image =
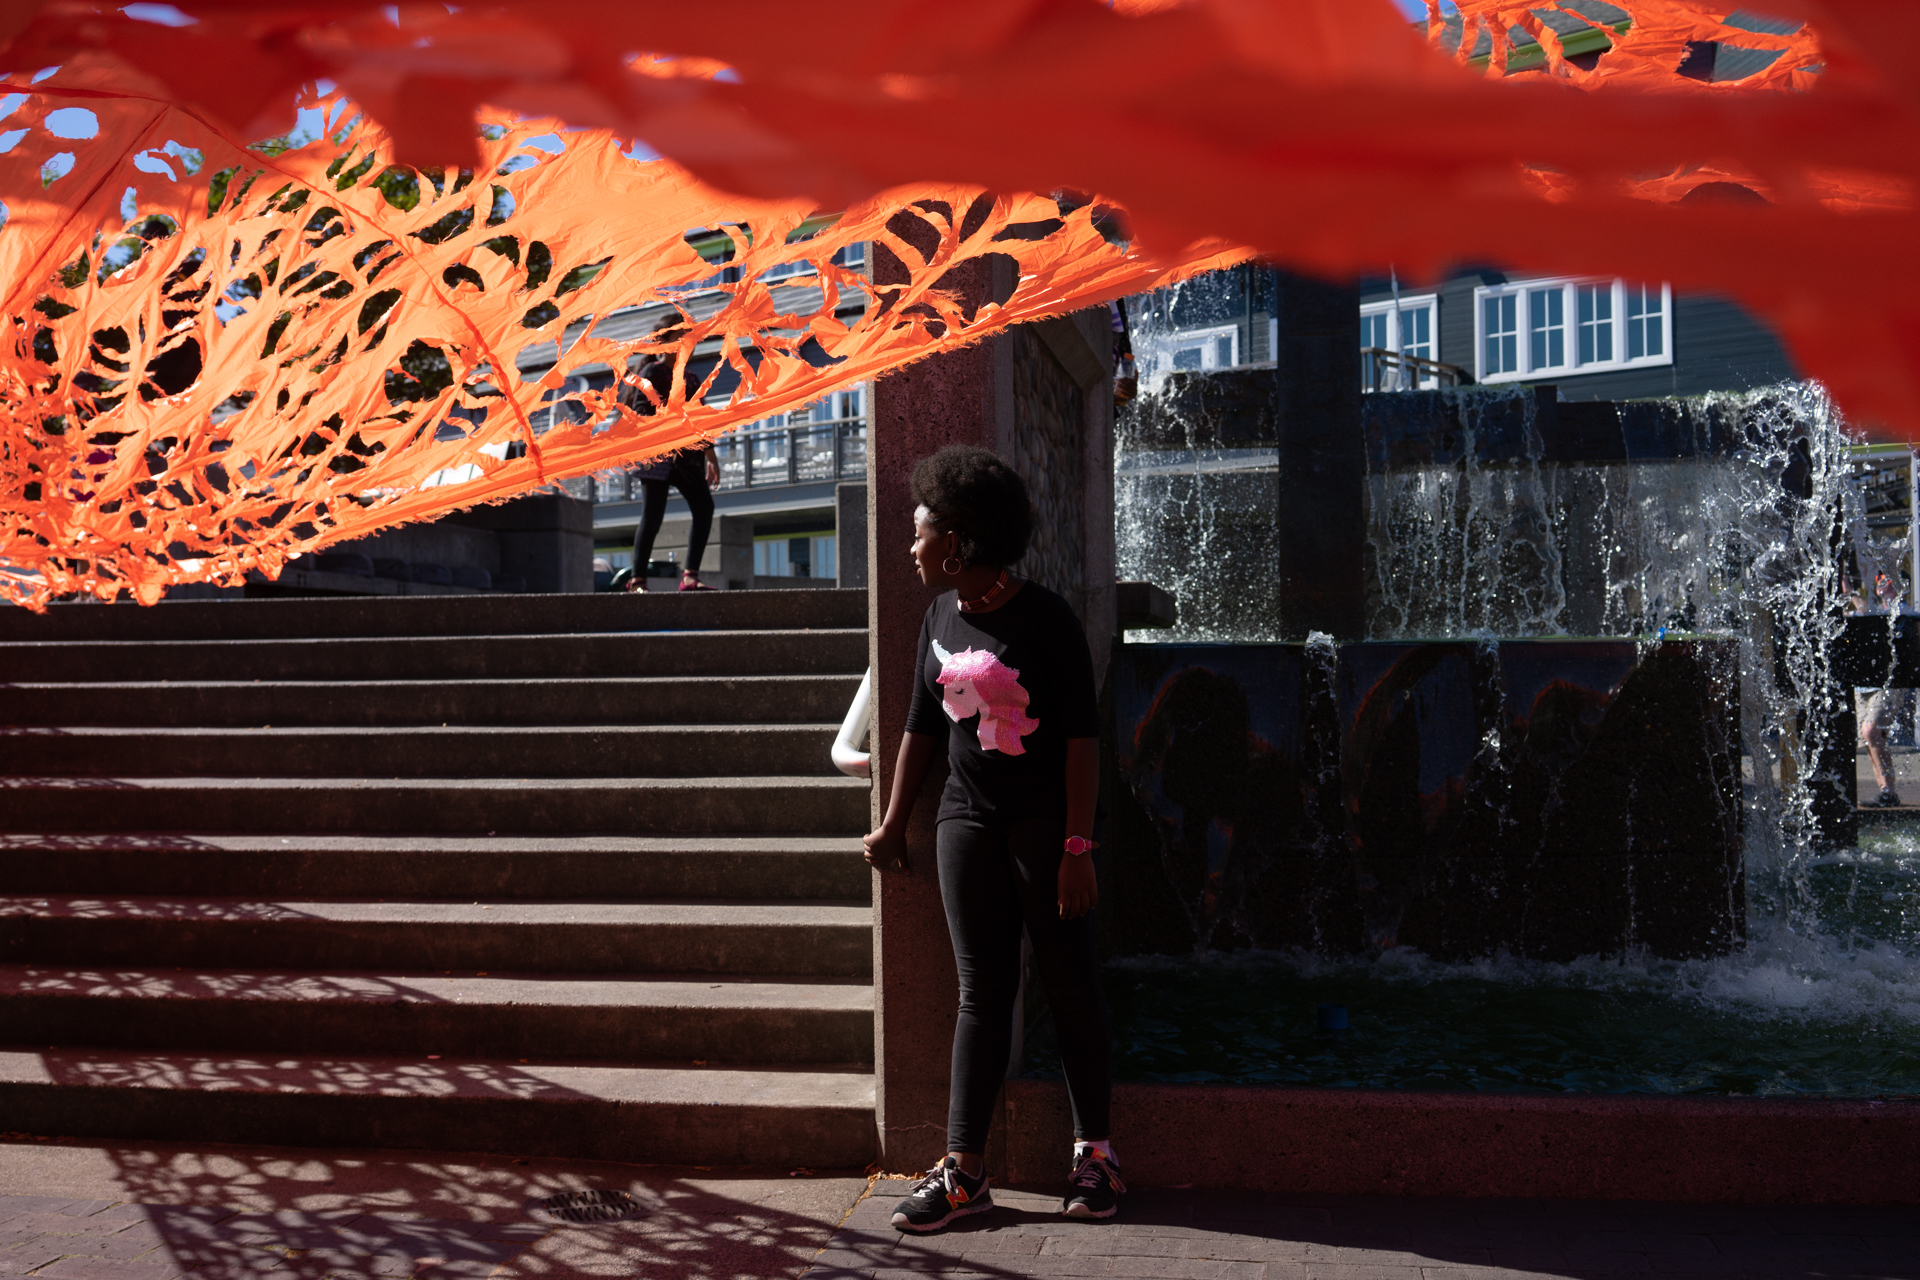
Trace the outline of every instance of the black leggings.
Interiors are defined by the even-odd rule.
[[[1057,878],[1066,830],[1064,816],[1057,813],[1019,820],[1001,830],[959,817],[939,821],[936,842],[939,877],[959,975],[959,1010],[953,1046],[948,1151],[984,1154],[994,1105],[1010,1063],[1015,1005],[1021,982],[1021,933],[1025,927],[1049,1001],[1073,1112],[1075,1138],[1109,1138],[1111,1026],[1098,976],[1093,913],[1068,921],[1059,918]]]
[[[644,580],[655,539],[663,521],[670,485],[677,487],[687,502],[691,515],[691,525],[684,570],[698,572],[710,532],[715,505],[706,477],[704,451],[690,450],[676,454],[666,478],[640,480],[644,501],[642,519],[636,530],[634,546],[634,576]]]

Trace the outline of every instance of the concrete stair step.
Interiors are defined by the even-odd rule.
[[[0,669],[44,683],[73,681],[414,680],[788,674],[843,675],[864,671],[868,661],[864,628],[797,630],[663,631],[549,635],[486,635],[451,637],[222,640],[94,640],[12,641],[0,644]]]
[[[871,911],[867,905],[736,901],[668,903],[276,901],[166,897],[49,895],[0,898],[0,964],[148,966],[161,956],[177,967],[472,972],[781,974],[802,977],[869,978],[872,972]]]
[[[677,1060],[687,1063],[872,1065],[873,991],[861,981],[815,982],[694,975],[672,979],[532,974],[329,973],[241,970],[74,969],[33,965],[0,965],[0,1044],[211,1052],[438,1054],[507,1059],[574,1059],[619,1062]]]
[[[206,778],[202,777],[55,778],[0,777],[9,825],[43,833],[184,832],[231,834],[283,832],[450,835],[761,835],[844,835],[866,829],[869,781],[841,776],[725,777],[662,779],[545,778],[529,779]]]
[[[152,728],[83,726],[0,732],[0,775],[47,777],[110,777],[122,774],[295,778],[333,776],[347,769],[363,777],[595,778],[832,775],[831,747],[839,725],[746,724],[738,725],[395,727],[374,734],[361,727]]]
[[[136,836],[0,834],[0,894],[111,894],[206,897],[353,898],[373,888],[394,900],[569,900],[720,899],[750,891],[758,900],[870,900],[872,877],[854,837],[391,837],[300,835],[233,836],[229,835]]]
[[[133,605],[55,604],[38,616],[25,610],[0,609],[0,641],[256,639],[313,636],[463,636],[649,630],[695,630],[863,628],[869,624],[866,591],[813,588],[678,594],[508,595],[366,599],[310,599],[165,602],[149,609]]]
[[[124,681],[77,683],[13,683],[0,696],[0,723],[19,726],[158,725],[179,727],[483,725],[597,725],[765,723],[840,723],[861,679],[856,673],[814,675],[621,677],[364,681]]]
[[[860,1168],[875,1154],[874,1076],[866,1070],[729,1070],[675,1066],[597,1066],[475,1058],[328,1054],[300,1056],[36,1048],[0,1052],[0,1115],[30,1118],[35,1131],[82,1137],[134,1137],[147,1140],[476,1151],[649,1163],[750,1164],[784,1163],[819,1168]]]

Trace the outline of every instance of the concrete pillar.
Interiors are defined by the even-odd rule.
[[[1079,388],[1081,410],[1071,467],[1078,481],[1078,525],[1071,530],[1073,557],[1081,566],[1079,590],[1067,594],[1081,617],[1093,658],[1097,685],[1103,682],[1113,640],[1118,633],[1115,582],[1114,474],[1113,469],[1114,420],[1111,313],[1104,305],[1030,326],[1062,372]],[[1001,415],[1002,453],[1013,457],[1015,442],[1009,439],[1007,415]],[[1067,459],[1053,459],[1050,466],[1064,470]]]
[[[949,442],[996,448],[995,383],[996,339],[909,365],[875,382],[868,453],[867,530],[870,665],[874,674],[873,819],[877,826],[889,794],[907,712],[921,622],[930,597],[914,575],[910,554],[914,506],[908,485],[915,461]],[[909,875],[875,873],[874,934],[876,1114],[883,1165],[892,1171],[928,1168],[944,1152],[951,1045],[955,1020],[957,979],[933,857],[934,814],[946,773],[944,741],[919,797],[908,835],[912,865]],[[948,284],[983,297],[993,263],[960,268]],[[874,244],[876,287],[905,280],[904,269],[887,249]]]
[[[753,585],[754,520],[750,517],[718,514],[714,517],[700,564],[696,567],[704,584],[717,589],[743,589]],[[691,532],[691,517],[664,519],[653,545],[652,560],[671,560],[684,568],[686,564]],[[678,576],[674,574],[667,577],[649,579],[653,589],[673,590]]]
[[[1365,445],[1361,424],[1358,291],[1352,286],[1334,285],[1278,272],[1276,391],[1281,502],[1276,507],[1275,524],[1279,544],[1280,614],[1284,638],[1303,641],[1311,631],[1325,633],[1340,641],[1364,640],[1366,619],[1363,550],[1365,534]]]
[[[910,365],[874,383],[865,500],[866,582],[869,594],[870,662],[874,675],[873,818],[877,825],[889,792],[912,685],[920,624],[930,597],[914,575],[910,555],[914,505],[908,488],[916,460],[951,442],[992,449],[1015,463],[1036,493],[1051,552],[1020,569],[1062,592],[1084,613],[1094,657],[1103,668],[1114,627],[1111,433],[1111,330],[1104,308],[994,338]],[[946,774],[944,738],[908,829],[912,873],[876,875],[874,897],[877,1122],[883,1163],[895,1172],[926,1168],[943,1153],[957,982],[933,856],[934,814]],[[957,267],[940,282],[969,308],[1012,295],[1018,262],[992,255]],[[907,270],[887,248],[874,245],[875,290],[885,303],[889,286],[907,282]],[[905,213],[891,227],[904,240],[931,250],[930,228]],[[1079,478],[1064,489],[1056,480],[1063,470]],[[1000,1143],[990,1139],[989,1160],[997,1163]],[[842,528],[852,520],[842,502]],[[850,566],[848,538],[840,552]]]

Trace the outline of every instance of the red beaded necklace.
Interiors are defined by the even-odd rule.
[[[1003,568],[993,585],[982,595],[972,600],[961,599],[958,603],[959,611],[965,613],[977,612],[988,608],[991,604],[1010,583],[1010,572]]]

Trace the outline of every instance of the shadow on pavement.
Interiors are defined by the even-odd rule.
[[[0,1276],[31,1275],[49,1280],[360,1280],[441,1277],[558,1280],[576,1276],[643,1276],[674,1280],[798,1276],[807,1269],[866,1185],[863,1176],[793,1177],[784,1170],[708,1170],[438,1153],[14,1142],[0,1146],[0,1191],[25,1190],[34,1181],[56,1189],[93,1191],[91,1198],[0,1194]],[[623,1222],[558,1224],[536,1210],[548,1195],[587,1189],[624,1191],[638,1203],[638,1213]]]

